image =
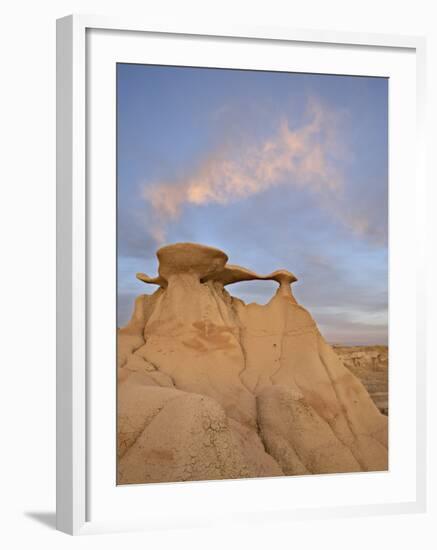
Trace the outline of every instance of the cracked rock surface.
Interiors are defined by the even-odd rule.
[[[118,483],[122,484],[383,470],[387,470],[387,417],[381,414],[361,382],[343,364],[331,347],[324,340],[311,316],[294,298],[289,285],[297,279],[284,269],[263,277],[238,266],[226,266],[227,255],[216,249],[188,242],[163,247],[158,253],[160,264],[158,277],[139,276],[144,282],[160,286],[154,293],[141,295],[136,300],[131,322],[118,331]],[[278,291],[266,305],[246,304],[231,295],[224,286],[250,279],[271,278],[279,283]]]

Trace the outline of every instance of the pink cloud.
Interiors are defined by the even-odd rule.
[[[159,244],[164,243],[167,224],[179,217],[185,205],[229,204],[266,191],[276,186],[293,186],[297,188],[306,188],[310,192],[320,194],[339,192],[343,185],[342,175],[334,165],[332,159],[341,149],[336,130],[337,126],[337,115],[329,111],[314,99],[309,101],[304,124],[296,128],[290,126],[289,120],[285,117],[280,120],[275,132],[266,139],[258,142],[248,141],[220,148],[210,153],[195,166],[185,178],[172,181],[160,181],[144,186],[143,197],[153,207],[154,219],[152,235]]]

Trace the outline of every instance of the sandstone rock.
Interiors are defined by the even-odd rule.
[[[214,248],[186,243],[163,247],[157,253],[160,264],[158,277],[141,276],[142,281],[160,286],[154,294],[137,298],[131,322],[118,332],[119,363],[118,420],[118,483],[131,483],[287,475],[375,470],[387,469],[387,418],[380,413],[361,382],[352,374],[322,337],[312,317],[293,297],[290,285],[297,278],[285,269],[261,276],[240,266],[227,265],[227,255]],[[224,287],[244,280],[268,279],[278,281],[278,290],[267,305],[246,304],[230,295]]]
[[[388,347],[380,345],[378,346],[344,346],[334,345],[334,349],[341,359],[344,365],[363,383],[372,399],[383,414],[388,415]]]

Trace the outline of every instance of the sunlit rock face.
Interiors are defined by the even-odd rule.
[[[389,408],[388,393],[388,347],[383,345],[367,346],[346,346],[334,345],[334,349],[342,360],[344,365],[362,382],[372,399],[383,414],[388,415]]]
[[[290,286],[297,278],[287,270],[278,270],[266,275],[259,275],[243,267],[227,264],[227,254],[214,248],[190,243],[179,243],[158,249],[159,273],[158,277],[136,274],[141,281],[159,286],[155,293],[138,296],[130,323],[118,331],[118,483],[139,483],[383,470],[387,469],[387,417],[381,414],[363,385],[342,362],[330,346],[325,342],[309,312],[296,302]],[[247,304],[231,295],[225,287],[238,282],[257,279],[278,281],[278,290],[266,305]]]

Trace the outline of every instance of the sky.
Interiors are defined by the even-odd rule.
[[[325,338],[332,343],[355,345],[387,344],[388,331],[388,80],[383,78],[123,64],[117,64],[117,219],[118,251],[118,326],[128,322],[136,295],[154,292],[154,288],[135,279],[136,272],[157,273],[156,249],[168,243],[195,242],[219,248],[228,254],[230,263],[241,265],[263,274],[282,268],[292,271],[298,278],[292,289],[298,301],[311,312]],[[252,281],[227,286],[228,291],[247,302],[267,303],[278,286],[272,281]]]

